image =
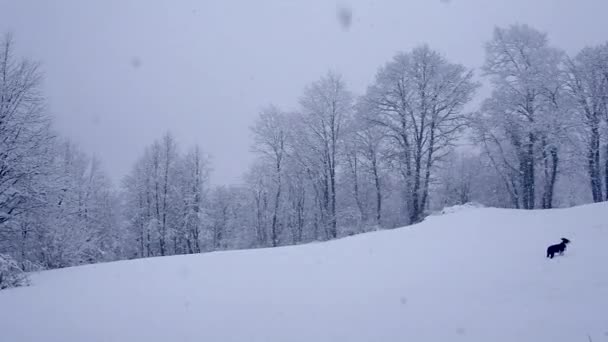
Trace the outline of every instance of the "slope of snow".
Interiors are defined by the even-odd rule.
[[[34,276],[30,287],[0,291],[0,340],[10,342],[151,341],[258,341],[271,342],[368,341],[372,342],[395,341],[569,341],[608,341],[608,205],[598,204],[574,208],[543,211],[521,211],[471,207],[448,214],[430,217],[423,223],[405,228],[364,234],[330,242],[283,248],[225,252],[118,262],[43,272]],[[545,258],[545,248],[563,236],[573,240],[565,255],[551,260]]]

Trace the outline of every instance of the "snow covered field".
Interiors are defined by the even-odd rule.
[[[0,291],[0,342],[40,341],[48,342],[139,341],[153,342],[180,341],[303,341],[368,341],[373,342],[396,341],[569,341],[608,341],[608,205],[598,204],[568,209],[541,211],[521,211],[466,207],[428,218],[421,224],[400,229],[364,234],[330,242],[272,249],[225,252],[118,262],[43,272],[32,277],[33,286]],[[573,240],[565,255],[551,260],[545,258],[546,247],[562,237]]]

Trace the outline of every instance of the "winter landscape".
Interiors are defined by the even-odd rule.
[[[470,1],[305,2],[259,1],[150,3],[136,0],[93,3],[28,1],[0,4],[0,342],[140,341],[608,341],[608,247],[608,26],[604,19],[608,4],[600,0]]]

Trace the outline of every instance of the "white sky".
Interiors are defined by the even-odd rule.
[[[425,43],[445,54],[449,60],[477,69],[484,59],[483,43],[490,38],[494,25],[504,26],[514,23],[526,23],[549,33],[552,43],[572,53],[586,45],[608,41],[608,0],[356,0],[339,2],[324,0],[129,1],[125,0],[0,0],[0,32],[13,31],[19,54],[41,62],[45,75],[45,91],[58,131],[81,145],[85,151],[98,156],[116,183],[128,172],[145,147],[169,129],[184,149],[197,142],[214,159],[213,183],[220,184],[238,182],[251,161],[249,128],[261,107],[271,102],[290,110],[295,107],[303,88],[330,69],[343,73],[352,90],[360,94],[372,80],[378,67],[388,61],[394,53]],[[353,23],[349,30],[343,30],[336,17],[337,6],[347,6],[353,10]]]

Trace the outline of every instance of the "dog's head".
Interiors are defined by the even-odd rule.
[[[561,238],[563,244],[567,244],[571,242],[571,241],[565,238]]]

